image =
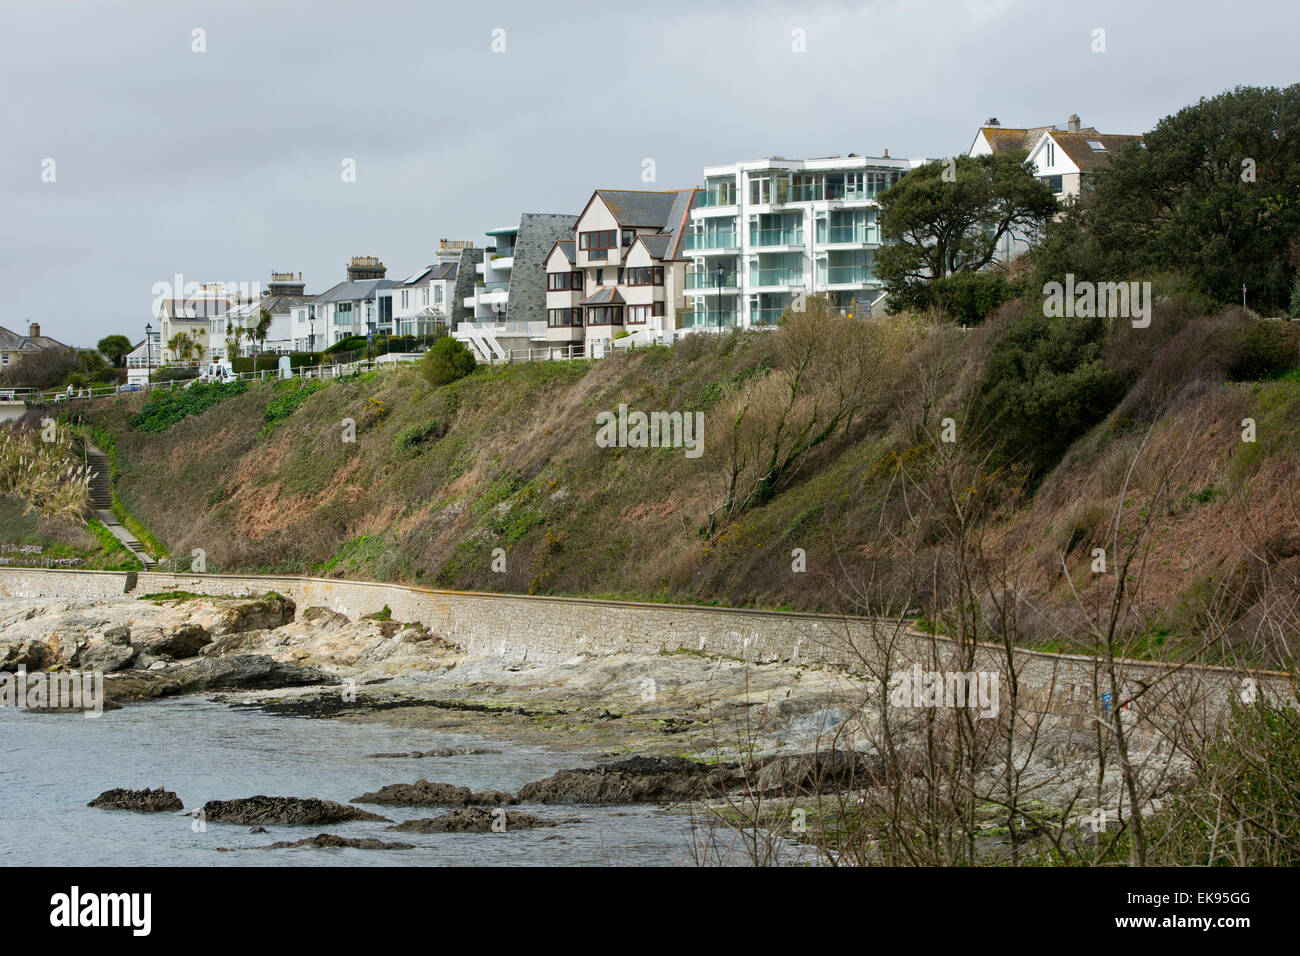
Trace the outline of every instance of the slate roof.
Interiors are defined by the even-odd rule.
[[[652,227],[663,229],[670,220],[672,209],[678,198],[679,191],[651,191],[597,189],[596,193],[600,196],[622,227]]]
[[[637,238],[642,243],[653,258],[657,260],[662,260],[666,258],[671,258],[671,251],[676,247],[676,237],[669,234],[660,234],[656,235],[644,235]]]
[[[571,264],[576,261],[576,243],[572,240],[557,240],[556,244]]]
[[[35,352],[50,348],[71,349],[67,345],[48,336],[42,335],[33,337],[15,333],[0,325],[0,350],[11,352]]]
[[[372,298],[378,290],[394,287],[400,283],[386,279],[375,279],[344,281],[315,297],[310,297],[306,300],[313,303],[323,303],[368,300]]]
[[[446,262],[428,266],[411,276],[395,284],[399,286],[408,288],[425,282],[445,279],[452,280],[456,278],[458,262]]]
[[[599,289],[590,296],[580,302],[580,306],[606,305],[615,305],[624,304],[625,300],[614,286],[607,286]]]

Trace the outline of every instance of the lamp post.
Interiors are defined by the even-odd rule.
[[[316,318],[314,306],[309,306],[309,313],[308,317],[309,321],[310,337],[309,351],[314,355],[315,349],[315,333],[314,329]]]
[[[146,387],[150,384],[152,359],[151,354],[152,328],[151,323],[146,323]]]

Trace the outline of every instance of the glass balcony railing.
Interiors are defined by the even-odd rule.
[[[863,224],[835,226],[825,226],[819,227],[817,241],[821,243],[871,243],[877,241],[874,237],[876,227]]]
[[[697,207],[715,207],[736,205],[736,194],[734,189],[729,191],[703,191],[698,194],[697,201]]]
[[[790,202],[837,201],[859,201],[872,199],[884,192],[886,187],[881,184],[869,183],[865,185],[824,184],[810,185],[799,185],[792,187]]]
[[[776,325],[786,311],[788,307],[768,307],[751,309],[750,314],[750,324],[756,326],[767,326]]]
[[[687,236],[686,250],[738,249],[737,235],[733,230],[723,232],[717,232],[693,234]]]
[[[724,272],[720,279],[715,271],[696,272],[692,271],[686,273],[686,288],[703,290],[723,288],[728,289],[736,289],[738,276],[735,272]]]
[[[801,245],[803,241],[803,230],[799,228],[785,228],[781,229],[750,229],[750,244],[757,247],[788,245]]]
[[[485,292],[493,292],[508,291],[509,285],[509,281],[499,281],[495,282],[488,282],[479,287]]]
[[[750,274],[750,286],[802,286],[804,282],[804,275],[801,269],[786,269],[751,269]]]
[[[819,281],[823,284],[862,284],[872,281],[870,271],[867,267],[853,266],[849,267],[830,267],[819,271]]]
[[[735,310],[723,309],[721,310],[704,310],[681,313],[681,328],[724,328],[735,327],[737,323],[737,315]]]

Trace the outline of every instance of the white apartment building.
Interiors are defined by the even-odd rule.
[[[873,257],[881,242],[877,197],[905,174],[927,160],[890,158],[887,152],[881,157],[849,156],[802,160],[775,158],[704,168],[705,186],[692,209],[683,253],[692,261],[684,279],[689,310],[680,317],[679,327],[697,330],[774,326],[799,295],[825,295],[846,311],[866,313],[884,293],[873,272]]]
[[[678,315],[684,304],[684,287],[687,262],[681,248],[696,190],[651,191],[598,189],[593,193],[573,229],[574,237],[556,241],[546,258],[546,341],[553,355],[581,354],[603,356],[612,344],[627,346],[672,340],[677,335]]]

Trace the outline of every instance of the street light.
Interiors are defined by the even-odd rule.
[[[151,344],[152,328],[151,323],[146,323],[146,354],[147,358],[146,373],[146,386],[150,383],[151,377]]]
[[[309,352],[314,355],[315,349],[315,334],[314,327],[316,319],[315,310],[315,306],[309,306],[309,317],[310,340]]]

